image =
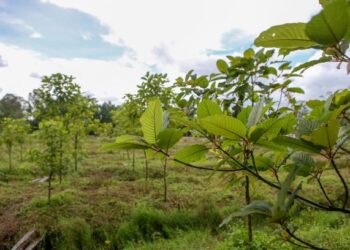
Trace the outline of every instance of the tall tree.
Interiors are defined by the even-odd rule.
[[[25,100],[22,97],[14,95],[9,93],[4,96],[0,101],[0,119],[5,117],[12,118],[23,118],[24,116],[24,112],[26,104]]]

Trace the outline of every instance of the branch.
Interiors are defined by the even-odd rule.
[[[322,192],[324,196],[328,202],[330,206],[334,207],[334,205],[332,201],[331,201],[324,188],[324,187],[321,182],[321,176],[317,176],[319,177],[316,177],[317,181]]]
[[[333,158],[331,159],[331,163],[341,182],[344,188],[345,194],[345,196],[343,206],[342,208],[344,209],[346,207],[348,200],[349,196],[349,192],[348,187],[345,180],[338,169]]]
[[[253,171],[246,167],[219,146],[218,145],[218,149],[221,151],[235,162],[240,166],[246,171],[248,172],[256,178],[268,185],[279,190],[281,189],[281,187],[259,175],[258,175]],[[328,211],[335,211],[342,212],[348,214],[350,214],[350,210],[345,209],[344,207],[342,208],[335,207],[331,206],[325,206],[314,201],[308,199],[300,195],[295,195],[295,199],[296,198],[317,208]],[[290,194],[294,193],[292,191],[288,191],[289,195]]]
[[[292,232],[290,231],[288,227],[286,227],[284,228],[286,232],[287,232],[290,237],[299,242],[303,244],[311,249],[320,250],[326,250],[328,249],[318,247],[312,244],[301,239]]]

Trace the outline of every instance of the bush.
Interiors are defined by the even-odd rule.
[[[74,250],[89,250],[94,249],[94,242],[92,238],[92,230],[90,226],[84,219],[80,218],[71,218],[67,219],[63,219],[59,220],[58,224],[55,230],[46,233],[42,246],[43,249],[58,249],[63,250],[67,249]]]
[[[138,208],[133,212],[129,221],[121,224],[116,233],[112,241],[114,247],[119,249],[131,243],[146,242],[153,241],[160,238],[167,239],[175,237],[179,230],[205,229],[209,229],[212,231],[216,231],[219,225],[222,220],[222,216],[214,206],[209,205],[209,207],[203,206],[200,210],[195,212],[175,211],[170,213],[166,213],[160,210],[145,208]]]

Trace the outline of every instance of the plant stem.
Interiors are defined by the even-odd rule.
[[[163,164],[163,175],[164,191],[164,200],[166,203],[167,199],[167,165],[168,157],[166,157]]]
[[[338,169],[333,158],[331,159],[331,163],[342,184],[343,185],[345,194],[343,195],[345,196],[344,198],[343,207],[342,206],[343,210],[346,206],[348,201],[349,196],[349,192],[348,187],[345,180]]]
[[[132,167],[134,174],[135,172],[135,152],[133,149],[132,154]]]
[[[148,181],[148,163],[147,154],[145,150],[144,149],[145,164],[145,174],[146,184]]]
[[[246,176],[245,179],[245,195],[246,205],[249,205],[251,200],[250,197],[250,189],[249,176]],[[248,241],[251,242],[253,241],[253,237],[252,222],[252,217],[253,216],[249,215],[247,217],[247,223],[248,237]]]
[[[290,231],[288,227],[285,227],[285,231],[287,232],[290,237],[299,242],[312,249],[319,250],[326,250],[328,249],[318,247],[301,239],[294,234],[294,233]]]
[[[332,202],[327,194],[327,192],[325,190],[323,185],[321,181],[321,176],[320,176],[316,178],[320,188],[324,196],[328,202],[330,206],[334,206],[333,202]]]

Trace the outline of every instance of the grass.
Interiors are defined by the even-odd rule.
[[[287,236],[277,228],[268,224],[266,219],[257,216],[253,218],[254,230],[254,244],[248,245],[245,222],[241,219],[234,220],[229,226],[221,229],[217,227],[226,216],[242,207],[245,203],[241,179],[226,175],[214,174],[204,171],[195,170],[173,165],[168,167],[169,201],[163,202],[162,173],[160,159],[151,159],[149,163],[149,182],[145,181],[143,152],[137,152],[135,172],[132,168],[132,161],[125,152],[107,152],[101,150],[101,145],[109,140],[89,136],[85,143],[85,158],[80,164],[77,172],[72,172],[72,167],[68,166],[69,171],[60,185],[57,178],[53,181],[52,199],[50,204],[47,203],[47,183],[32,183],[33,179],[45,176],[45,172],[28,161],[19,162],[19,156],[15,154],[14,168],[9,172],[4,150],[0,151],[0,216],[0,249],[10,249],[23,234],[34,228],[41,232],[44,237],[41,249],[215,249],[219,250],[232,249],[299,249],[281,240]],[[326,213],[310,209],[303,210],[300,216],[293,223],[297,229],[296,234],[320,246],[330,249],[350,249],[350,221],[348,217],[337,213]],[[276,191],[251,179],[251,191],[252,199],[263,199],[274,202]],[[341,186],[333,185],[336,180],[336,176],[329,174],[324,176],[324,182],[327,189],[333,194],[341,193]],[[321,197],[321,194],[309,183],[304,181],[303,195]]]

